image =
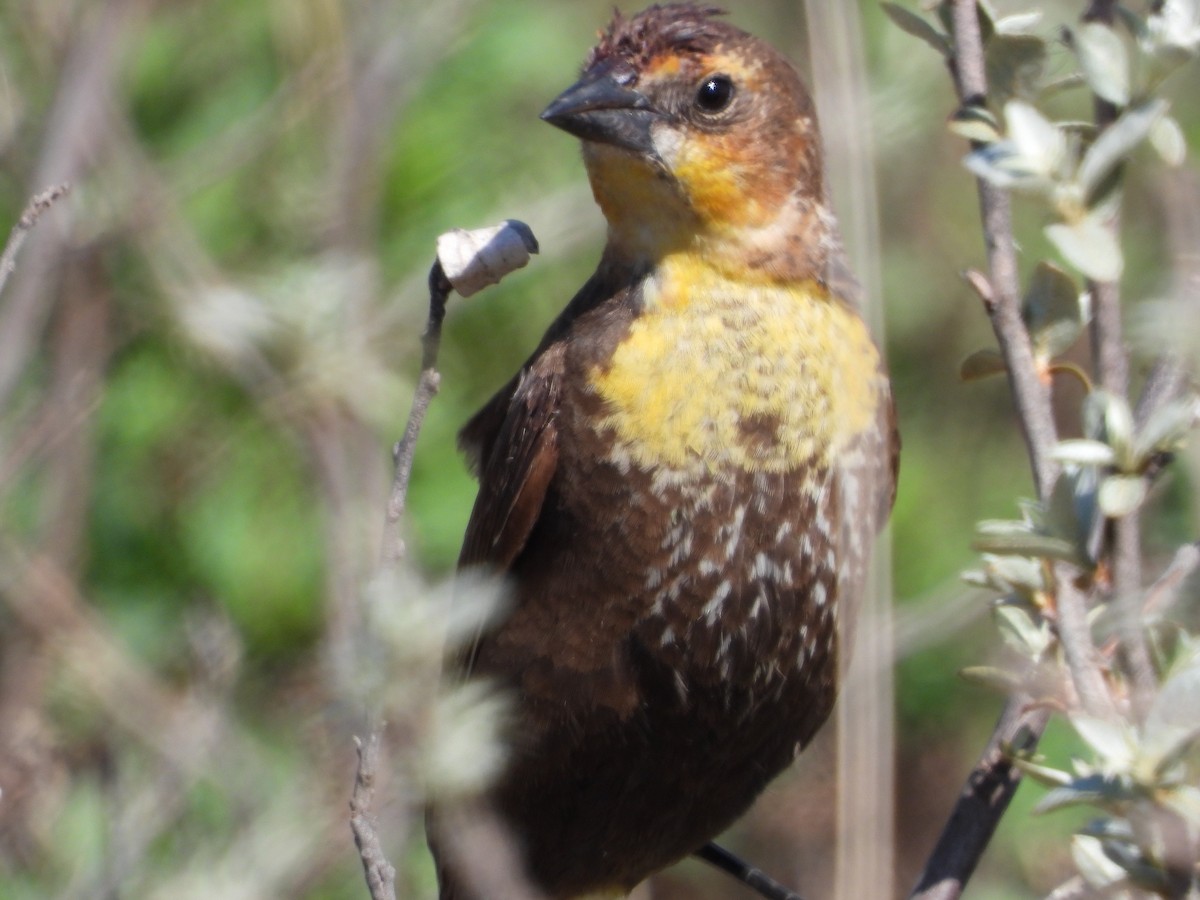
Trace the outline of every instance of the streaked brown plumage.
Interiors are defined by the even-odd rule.
[[[517,706],[507,770],[487,798],[514,836],[531,880],[553,898],[630,889],[649,874],[694,851],[730,824],[811,738],[830,712],[836,691],[838,652],[864,584],[871,542],[892,501],[897,446],[890,394],[878,355],[854,307],[835,224],[824,203],[819,139],[811,101],[792,67],[766,44],[724,22],[709,8],[673,3],[614,21],[586,61],[582,79],[550,106],[543,117],[581,138],[593,191],[609,223],[609,240],[597,271],[554,323],[528,362],[465,427],[460,438],[481,481],[459,564],[506,572],[514,588],[513,608],[473,649],[466,668],[510,687]],[[442,898],[470,897],[441,860]]]

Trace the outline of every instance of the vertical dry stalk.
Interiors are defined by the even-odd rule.
[[[892,896],[894,871],[894,680],[892,666],[877,661],[893,659],[889,546],[886,532],[877,540],[872,581],[859,617],[850,664],[843,664],[842,687],[836,711],[838,832],[835,866],[835,897],[843,898]],[[873,145],[869,125],[871,117],[858,5],[805,0],[815,95],[825,145],[828,179],[852,265],[863,290],[863,311],[879,343],[883,342],[883,308],[878,211]]]

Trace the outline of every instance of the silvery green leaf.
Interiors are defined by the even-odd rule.
[[[1082,419],[1083,433],[1094,440],[1107,441],[1105,426],[1106,412],[1110,396],[1108,392],[1101,390],[1094,390],[1085,397],[1082,406]]]
[[[1158,11],[1149,17],[1146,24],[1146,35],[1150,52],[1174,51],[1173,55],[1183,59],[1196,55],[1200,50],[1200,3],[1195,0],[1165,0]]]
[[[1093,214],[1073,223],[1056,223],[1046,226],[1045,233],[1067,262],[1091,279],[1105,282],[1118,280],[1123,270],[1123,257],[1116,237],[1106,223]]]
[[[1086,83],[1082,76],[1077,73],[1071,73],[1048,80],[1042,85],[1040,94],[1044,98],[1049,97],[1053,95],[1067,90],[1071,90],[1085,85]]]
[[[1024,685],[1021,679],[1012,673],[995,667],[976,666],[960,669],[959,676],[968,682],[1007,695],[1022,690]],[[1025,652],[1025,648],[1021,647],[1021,652]]]
[[[1051,457],[1060,462],[1073,463],[1079,465],[1106,466],[1116,464],[1116,455],[1111,446],[1102,442],[1088,439],[1070,439],[1060,441],[1052,451]]]
[[[953,19],[952,3],[947,0],[922,0],[921,5],[924,10],[933,12],[936,14],[947,33],[953,33],[954,26]]]
[[[1149,135],[1153,126],[1165,113],[1169,104],[1163,99],[1152,99],[1138,104],[1126,110],[1110,125],[1101,132],[1088,148],[1079,167],[1076,179],[1087,196],[1091,196],[1104,178],[1122,162],[1126,159],[1135,146]]]
[[[1145,478],[1139,475],[1114,474],[1106,477],[1101,482],[1098,494],[1098,502],[1101,510],[1108,518],[1120,518],[1136,510],[1145,500],[1148,488]]]
[[[1023,536],[1031,534],[1030,524],[1026,521],[1014,520],[997,520],[989,519],[978,522],[976,528],[978,534],[994,536]]]
[[[1046,587],[1044,569],[1040,560],[1015,556],[984,556],[985,571],[994,579],[1010,587],[1022,588],[1028,591],[1042,590]]]
[[[1087,83],[1095,95],[1118,106],[1126,106],[1130,99],[1130,70],[1128,54],[1124,43],[1112,28],[1099,22],[1086,22],[1072,33],[1072,45]]]
[[[1079,829],[1078,833],[1104,839],[1119,841],[1131,842],[1135,840],[1134,830],[1130,822],[1124,818],[1114,817],[1092,819]]]
[[[1017,155],[1028,161],[1031,170],[1050,179],[1060,174],[1067,155],[1067,144],[1064,132],[1030,104],[1020,100],[1011,100],[1004,107],[1007,135],[1015,146]]]
[[[1042,526],[1046,519],[1044,507],[1040,501],[1032,498],[1017,498],[1016,504],[1022,515],[1024,521],[1030,528],[1037,530]]]
[[[946,57],[950,57],[952,53],[952,46],[948,37],[936,29],[926,20],[898,4],[884,2],[882,6],[884,11],[892,21],[905,32],[925,42]]]
[[[1105,854],[1102,842],[1094,837],[1083,835],[1073,835],[1071,846],[1072,858],[1080,874],[1091,887],[1099,889],[1116,886],[1125,880],[1125,871]]]
[[[1124,722],[1116,721],[1079,713],[1070,716],[1070,722],[1077,733],[1084,741],[1103,761],[1104,771],[1112,773],[1128,772],[1133,763],[1137,746],[1135,734]]]
[[[994,24],[997,34],[1009,35],[1026,33],[1038,25],[1042,18],[1043,12],[1036,10],[1031,12],[1008,15],[996,20]]]
[[[1068,464],[1056,482],[1048,502],[1042,505],[1043,531],[1070,541],[1074,545],[1077,561],[1087,561],[1086,539],[1090,529],[1090,519],[1081,518],[1081,513],[1090,513],[1090,507],[1083,505],[1079,496],[1081,471],[1078,466]]]
[[[1151,52],[1145,42],[1148,37],[1146,21],[1137,13],[1123,4],[1114,4],[1114,10],[1117,20],[1121,22],[1146,53]]]
[[[1044,261],[1038,264],[1032,277],[1022,305],[1023,314],[1034,344],[1035,355],[1042,359],[1051,359],[1071,345],[1080,333],[1083,324],[1078,289],[1073,279],[1060,268]]]
[[[1006,140],[985,144],[969,153],[963,160],[965,167],[975,175],[1003,189],[1028,191],[1034,193],[1048,193],[1054,185],[1045,173],[1040,170],[1037,163],[1021,155],[1013,141]]]
[[[1177,167],[1183,164],[1187,155],[1187,146],[1186,139],[1178,122],[1172,117],[1164,115],[1153,124],[1148,136],[1151,144],[1165,162],[1169,165]]]
[[[1065,319],[1049,323],[1034,335],[1033,346],[1034,355],[1038,360],[1049,361],[1061,355],[1076,343],[1085,328],[1082,321]]]
[[[1093,805],[1102,807],[1130,799],[1131,795],[1131,787],[1125,780],[1108,777],[1099,773],[1074,779],[1068,785],[1050,790],[1034,808],[1035,814],[1042,814],[1067,807],[1081,805]]]
[[[1054,639],[1046,622],[1035,622],[1028,612],[1019,607],[1006,604],[1001,604],[994,607],[993,611],[1002,637],[1015,651],[1032,660],[1040,659]]]
[[[953,113],[948,122],[948,127],[951,132],[972,141],[991,143],[1000,140],[999,125],[992,113],[985,107],[972,104],[960,107]]]
[[[1167,791],[1163,791],[1161,802],[1184,819],[1194,831],[1200,831],[1200,788],[1187,784],[1181,784]]]
[[[1125,840],[1108,840],[1103,842],[1106,854],[1127,873],[1128,880],[1135,885],[1158,896],[1182,896],[1176,891],[1171,891],[1170,881],[1158,862],[1144,853],[1138,842]]]
[[[980,535],[972,543],[972,549],[978,552],[1058,559],[1083,567],[1088,564],[1073,541],[1060,537],[1030,533],[1009,535]]]
[[[994,579],[987,571],[980,569],[963,570],[960,574],[960,579],[971,586],[989,589],[997,591],[1004,591],[1008,587]]]
[[[998,35],[986,45],[985,59],[987,80],[991,96],[998,105],[1014,98],[1034,98],[1038,93],[1044,74],[1047,56],[1047,45],[1042,39],[1031,35]]]
[[[1155,411],[1137,435],[1134,444],[1134,454],[1139,461],[1144,461],[1150,453],[1175,450],[1186,438],[1190,430],[1194,428],[1200,415],[1200,404],[1194,395],[1168,402]]]
[[[985,348],[972,353],[965,358],[960,365],[960,378],[964,381],[971,381],[1005,373],[1006,367],[1003,357],[999,351],[992,348]]]
[[[1193,665],[1175,672],[1160,688],[1145,719],[1142,731],[1141,761],[1149,770],[1141,774],[1157,776],[1185,750],[1200,734],[1200,665]]]
[[[1060,268],[1046,261],[1038,263],[1032,276],[1023,303],[1027,325],[1035,331],[1048,324],[1065,318],[1076,321],[1080,320],[1079,291],[1073,279]]]
[[[1138,462],[1134,453],[1134,418],[1126,398],[1104,391],[1098,390],[1092,392],[1103,411],[1103,438],[1116,452],[1118,467],[1125,471],[1131,471],[1136,468]]]
[[[1019,757],[1013,757],[1012,764],[1037,782],[1049,787],[1061,787],[1070,784],[1074,779],[1068,772],[1047,766]]]

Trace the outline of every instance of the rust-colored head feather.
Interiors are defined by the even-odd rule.
[[[599,35],[599,41],[585,60],[584,71],[591,69],[595,64],[610,61],[621,61],[641,70],[651,59],[666,53],[691,54],[710,53],[725,40],[742,33],[733,26],[713,18],[725,14],[725,10],[716,7],[687,3],[654,4],[632,18],[625,18],[618,10],[607,29]]]

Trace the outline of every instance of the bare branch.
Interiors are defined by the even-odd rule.
[[[1108,717],[1115,714],[1114,702],[1101,673],[1101,660],[1092,638],[1088,614],[1088,596],[1074,584],[1072,568],[1064,563],[1056,566],[1058,626],[1058,636],[1072,681],[1083,709],[1093,716]]]
[[[977,182],[990,276],[970,271],[968,281],[984,303],[1000,346],[1039,498],[1049,499],[1058,468],[1049,455],[1058,440],[1048,385],[1038,377],[1030,339],[1020,311],[1020,284],[1008,194],[981,178]],[[1048,715],[1042,710],[1029,711],[1030,698],[1018,695],[1009,699],[983,753],[970,776],[911,896],[923,900],[954,900],[959,897],[983,853],[1020,780],[1020,773],[1007,761],[1007,747],[1033,748],[1043,732]],[[953,0],[953,24],[955,55],[950,65],[962,104],[984,105],[987,94],[986,64],[976,0]]]
[[[385,521],[381,565],[383,572],[395,572],[404,561],[406,552],[401,530],[416,443],[430,404],[438,389],[440,376],[436,369],[442,325],[451,286],[442,269],[441,263],[435,261],[429,274],[430,306],[428,321],[422,339],[422,357],[421,370],[404,435],[394,450],[395,468]],[[351,802],[350,822],[372,900],[395,900],[395,869],[387,860],[375,829],[372,809],[375,773],[382,728],[373,715],[369,719],[366,743],[355,737],[358,754],[358,766]]]
[[[530,253],[537,253],[537,241],[526,224],[511,220],[495,228],[439,238],[438,256],[429,273],[430,307],[422,342],[421,371],[403,437],[394,448],[394,475],[386,512],[380,568],[383,573],[395,572],[406,558],[406,549],[401,532],[417,439],[441,379],[436,367],[447,301],[452,289],[465,296],[486,284],[495,283],[511,271],[527,264]],[[361,743],[358,772],[352,802],[352,826],[373,900],[394,899],[394,870],[384,857],[370,818],[371,788],[380,728],[371,726],[364,755]],[[512,879],[507,893],[492,891],[488,896],[531,897],[522,878],[501,823],[495,822],[486,827],[481,818],[470,824],[472,839],[477,839],[484,854],[498,854],[502,867],[492,875]],[[476,274],[481,267],[489,276],[480,283],[462,271],[462,280],[447,274],[443,261],[447,252],[457,252],[456,260]],[[464,868],[479,865],[472,852],[464,851]],[[465,247],[473,248],[473,259],[467,259],[460,251]],[[524,252],[510,252],[514,243]],[[489,236],[480,244],[479,235]],[[457,854],[457,842],[450,852]]]
[[[727,873],[746,886],[768,900],[803,900],[800,896],[780,884],[760,870],[751,866],[732,853],[715,843],[708,843],[698,851],[694,855],[715,867]]]
[[[395,472],[386,515],[382,555],[384,569],[394,569],[403,561],[406,551],[401,532],[401,526],[406,506],[406,498],[417,440],[430,404],[439,389],[440,377],[436,367],[447,300],[452,287],[443,270],[440,262],[435,262],[429,274],[430,310],[425,331],[422,337],[422,356],[421,371],[404,435],[394,448]]]
[[[148,5],[140,0],[114,0],[110,3],[81,6],[63,63],[54,102],[47,118],[39,159],[32,178],[34,186],[68,181],[75,184],[87,175],[104,145],[96,138],[105,132],[100,122],[110,109],[116,79],[124,58],[121,50]],[[38,339],[53,307],[44,300],[45,281],[59,271],[55,264],[67,246],[66,230],[58,234],[42,228],[34,238],[26,254],[26,261],[0,311],[0,405],[4,405],[40,344]]]
[[[1001,714],[984,754],[973,770],[909,900],[958,900],[983,854],[1018,785],[1021,773],[1009,761],[1010,748],[1032,750],[1046,725],[1049,712],[1040,708],[1030,708],[1030,697],[1016,695],[1010,698]]]
[[[358,758],[358,763],[354,787],[350,804],[351,813],[350,822],[372,900],[396,900],[395,883],[396,870],[386,859],[375,828],[374,816],[371,810],[374,798],[375,778],[379,755],[380,737],[384,723],[371,724],[366,742],[356,737],[355,742]]]
[[[0,259],[0,293],[2,293],[8,280],[15,268],[16,258],[29,233],[33,229],[41,215],[68,192],[71,187],[66,182],[42,190],[32,198],[13,228]]]
[[[1049,386],[1038,378],[1031,344],[1020,310],[1020,279],[1012,228],[1010,198],[1006,192],[983,179],[977,179],[990,275],[991,302],[984,302],[1006,364],[1007,376],[1027,448],[1038,496],[1047,497],[1057,475],[1057,467],[1049,455],[1058,440],[1050,400]],[[985,57],[975,0],[954,0],[955,57],[953,62],[961,103],[981,106],[987,94]]]

